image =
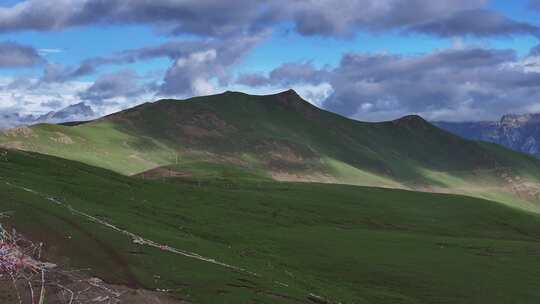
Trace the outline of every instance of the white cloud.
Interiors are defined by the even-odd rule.
[[[9,86],[18,80],[11,77],[5,77],[0,79],[0,111],[4,111],[11,110],[16,111],[20,114],[43,114],[51,109],[43,105],[54,101],[59,102],[61,108],[80,101],[78,93],[88,88],[92,84],[89,82],[75,81],[63,83],[49,83],[51,84],[39,83],[39,79],[28,79],[27,86]]]
[[[64,52],[64,50],[56,48],[42,48],[37,50],[40,55],[45,56],[52,54],[55,54]]]
[[[211,82],[204,78],[200,77],[193,79],[191,85],[193,93],[197,96],[200,95],[208,95],[216,93],[217,91],[213,84]]]
[[[0,77],[0,128],[11,127],[23,123],[22,119],[26,116],[32,115],[35,117],[82,102],[81,95],[89,90],[94,84],[93,82],[79,81],[75,81],[48,83],[43,82],[36,78],[25,79],[23,80],[10,77]],[[101,103],[92,103],[90,104],[94,112],[101,116],[129,108],[137,105],[141,103],[155,100],[154,92],[147,91],[135,96],[114,96]]]
[[[326,83],[315,84],[317,85],[310,84],[306,84],[296,85],[292,88],[297,91],[298,94],[308,101],[314,105],[318,107],[322,107],[323,102],[334,92],[333,88],[330,84],[325,82]],[[284,90],[286,88],[281,88]]]
[[[539,73],[540,71],[540,58],[539,54],[534,56],[528,56],[518,61],[509,63],[503,66],[504,68],[517,69],[517,70],[522,69],[523,71],[528,73],[531,72]]]

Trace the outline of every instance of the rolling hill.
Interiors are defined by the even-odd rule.
[[[531,211],[540,211],[540,162],[532,157],[505,149],[496,145],[466,140],[435,127],[418,116],[409,116],[393,121],[377,123],[359,122],[319,109],[302,99],[295,91],[289,91],[262,97],[233,92],[182,100],[163,100],[143,105],[83,124],[58,125],[44,124],[4,131],[0,139],[1,146],[53,155],[112,170],[127,175],[137,175],[150,177],[185,176],[193,178],[231,174],[249,179],[271,179],[283,181],[304,181],[372,186],[465,194],[495,200]]]
[[[80,163],[35,153],[0,149],[0,213],[11,212],[9,217],[0,219],[1,224],[13,227],[32,240],[44,243],[43,257],[66,269],[88,269],[89,275],[96,276],[111,284],[154,290],[181,303],[455,303],[538,303],[540,296],[537,288],[540,283],[540,216],[484,200],[457,195],[422,193],[403,190],[313,183],[281,183],[261,178],[208,178],[204,180],[173,178],[162,181],[129,177]],[[0,301],[13,300],[13,288],[2,286],[11,282],[0,280]],[[48,303],[54,303],[52,291],[48,290]]]

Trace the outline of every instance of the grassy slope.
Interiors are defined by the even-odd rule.
[[[78,163],[32,153],[11,151],[0,159],[0,211],[15,211],[9,222],[23,232],[47,243],[47,255],[75,267],[91,267],[93,273],[110,281],[154,288],[170,288],[176,296],[199,303],[310,303],[307,299],[309,292],[321,295],[338,303],[539,303],[540,216],[520,211],[487,201],[461,196],[410,192],[409,191],[336,185],[283,183],[209,178],[197,183],[186,180],[151,181],[131,178]],[[261,277],[254,277],[214,265],[133,244],[126,237],[87,221],[44,199],[42,195],[55,197],[72,206],[151,239],[257,272]],[[23,191],[20,187],[31,188],[43,195]]]
[[[318,109],[304,101],[291,90],[277,95],[257,96],[230,92],[218,95],[194,98],[187,101],[166,100],[144,105],[86,124],[71,127],[47,125],[38,125],[31,128],[31,135],[22,132],[0,137],[1,144],[77,160],[129,175],[139,173],[149,169],[178,163],[180,167],[193,169],[196,164],[210,162],[241,167],[244,171],[252,171],[283,180],[320,182],[419,189],[430,191],[459,193],[498,200],[527,210],[540,211],[538,195],[540,188],[540,161],[525,155],[509,151],[499,147],[465,140],[434,127],[417,116],[409,116],[393,122],[367,123],[355,121]],[[516,188],[504,179],[503,175],[518,177],[528,182]]]

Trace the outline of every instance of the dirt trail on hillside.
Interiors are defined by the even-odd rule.
[[[205,257],[196,253],[179,249],[147,239],[139,235],[116,226],[104,220],[98,218],[76,209],[62,202],[56,198],[48,196],[26,187],[18,186],[6,181],[5,184],[9,186],[14,187],[39,196],[57,205],[68,209],[72,213],[83,217],[91,221],[123,234],[131,238],[134,243],[151,247],[164,251],[210,263],[234,270],[236,271],[254,276],[259,276],[257,273],[249,271],[240,267],[235,266],[218,261],[212,258]]]
[[[55,198],[26,187],[13,184],[5,180],[6,185],[34,194],[60,207],[68,209],[71,213],[82,217],[88,220],[108,228],[131,238],[134,243],[144,246],[152,247],[160,250],[205,262],[230,269],[230,270],[256,277],[262,277],[259,274],[240,267],[224,263],[211,258],[200,255],[196,253],[176,248],[147,239],[137,234],[121,228],[113,224],[76,209],[66,203]],[[154,302],[146,302],[142,300],[138,302],[134,300],[121,303],[132,303],[172,304],[190,304],[187,302],[181,302],[175,301],[165,302],[166,298],[157,297],[152,292],[143,290],[135,290],[135,292],[141,293],[147,297],[154,299]],[[323,301],[319,303],[335,303],[315,294],[311,293],[307,297],[307,301],[315,303],[315,299]],[[275,280],[276,285],[284,286],[284,284]],[[108,301],[102,303],[120,303]],[[132,292],[135,289],[130,289]],[[136,296],[134,299],[138,299]]]

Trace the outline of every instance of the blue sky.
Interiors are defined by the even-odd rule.
[[[400,54],[413,54],[429,52],[435,49],[448,48],[454,43],[454,38],[442,38],[425,35],[403,35],[396,31],[381,33],[358,32],[352,37],[337,37],[303,36],[291,30],[292,25],[285,23],[277,26],[269,39],[259,44],[247,57],[243,63],[235,68],[239,72],[269,71],[280,64],[292,61],[313,61],[318,67],[326,64],[337,65],[343,53],[350,52],[364,52],[377,53],[386,52]],[[0,34],[0,39],[20,42],[31,45],[39,49],[54,49],[62,52],[48,54],[47,58],[55,62],[70,65],[75,65],[89,57],[103,56],[126,49],[134,49],[166,42],[171,38],[148,27],[128,25],[109,26],[78,27],[55,32],[42,32],[30,31]],[[524,55],[539,42],[536,37],[519,36],[515,37],[497,37],[488,39],[464,38],[467,42],[491,47],[515,49],[519,54]],[[540,15],[528,9],[526,0],[507,1],[499,0],[490,3],[490,7],[517,20],[536,22]],[[168,62],[163,59],[156,62],[144,62],[135,64],[131,67],[145,71],[167,68]],[[3,0],[2,5],[8,6],[24,1],[18,0]],[[3,75],[29,71],[14,70],[1,70]]]
[[[537,58],[531,51],[539,42],[540,1],[465,0],[443,1],[413,0],[347,0],[340,2],[325,0],[300,0],[289,6],[282,0],[270,0],[263,5],[245,0],[230,1],[225,11],[223,1],[209,0],[172,2],[161,0],[150,2],[131,0],[76,0],[26,1],[4,0],[0,2],[0,44],[0,76],[3,80],[0,95],[0,113],[21,114],[45,112],[76,103],[85,102],[102,114],[164,96],[181,98],[233,89],[256,93],[274,92],[292,87],[314,104],[357,119],[382,120],[416,112],[431,119],[457,120],[492,119],[509,111],[526,112],[540,110],[537,87],[523,84],[535,81]],[[505,79],[514,85],[498,93],[499,79]],[[479,75],[499,75],[498,79],[487,81]],[[22,80],[33,85],[9,85]],[[447,79],[441,76],[441,71],[452,73]],[[465,61],[480,54],[482,60]],[[48,90],[56,93],[52,102]],[[493,62],[490,68],[483,60]],[[413,70],[403,71],[403,66]]]

